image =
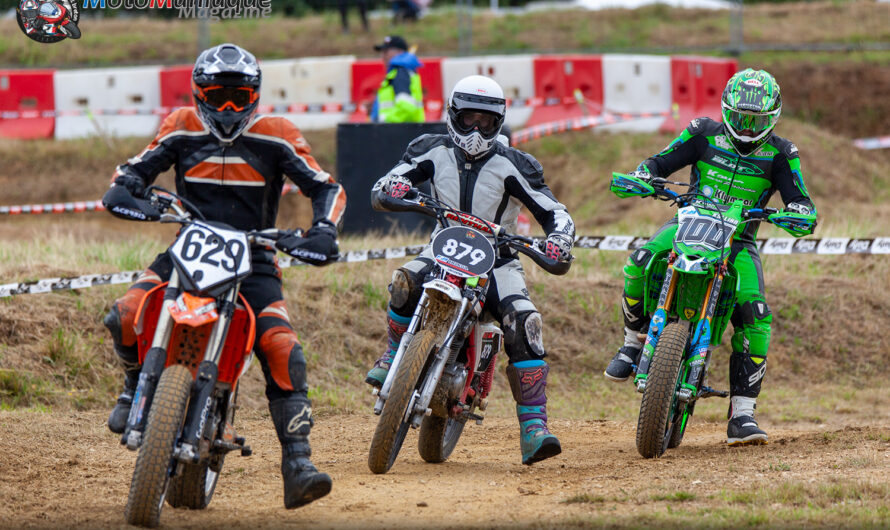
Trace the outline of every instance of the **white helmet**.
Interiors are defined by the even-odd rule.
[[[502,89],[493,79],[479,75],[471,75],[460,80],[455,86],[450,96],[446,122],[447,129],[451,138],[469,157],[473,158],[486,154],[493,148],[503,125],[506,109],[506,103]]]

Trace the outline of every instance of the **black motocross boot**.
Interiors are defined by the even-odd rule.
[[[124,387],[108,419],[107,423],[110,431],[117,434],[122,434],[125,430],[134,395],[137,385],[141,368],[137,366],[136,368],[126,369],[125,376]]]
[[[311,452],[308,436],[313,422],[311,415],[311,404],[307,398],[298,395],[270,402],[269,408],[282,448],[282,461],[281,468],[284,485],[284,503],[287,510],[303,506],[328,494],[332,487],[332,480],[328,474],[319,472],[310,460]]]

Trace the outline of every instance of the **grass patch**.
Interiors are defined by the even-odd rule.
[[[694,493],[685,491],[677,491],[667,494],[656,494],[651,496],[651,499],[655,501],[662,501],[682,503],[696,500],[697,496]]]

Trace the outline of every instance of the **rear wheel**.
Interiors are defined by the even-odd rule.
[[[176,508],[203,509],[208,506],[212,498],[220,474],[211,468],[209,460],[195,464],[183,464],[183,470],[181,474],[172,478],[170,484],[167,496],[167,503]],[[221,469],[221,461],[218,469]]]
[[[659,338],[650,366],[640,409],[636,435],[636,443],[639,453],[646,458],[660,457],[669,446],[673,416],[678,403],[676,393],[679,383],[679,378],[688,335],[688,331],[684,322],[672,322],[666,326]]]
[[[154,527],[158,525],[173,463],[173,450],[181,429],[185,411],[193,381],[191,372],[184,365],[172,365],[164,370],[157,387],[147,421],[143,442],[139,449],[131,484],[125,513],[127,522],[139,526]]]
[[[410,418],[405,418],[412,397],[420,381],[420,377],[430,352],[435,346],[437,336],[431,329],[423,329],[414,336],[403,355],[393,380],[389,396],[385,403],[370,447],[368,463],[370,470],[377,474],[384,473],[390,469],[399,452],[410,425]]]
[[[431,463],[441,463],[448,459],[460,439],[466,420],[454,418],[444,418],[431,415],[424,418],[420,428],[418,446],[420,454],[424,461]]]

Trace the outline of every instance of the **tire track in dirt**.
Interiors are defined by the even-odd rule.
[[[695,494],[696,499],[684,507],[707,506],[714,492],[751,490],[781,481],[826,482],[834,479],[881,480],[890,470],[890,438],[887,427],[849,427],[840,431],[814,430],[814,426],[771,428],[772,443],[766,447],[728,448],[724,446],[725,423],[692,424],[681,447],[656,460],[642,460],[634,448],[634,424],[604,421],[555,420],[550,424],[562,441],[564,454],[531,467],[519,464],[518,431],[514,418],[488,418],[483,426],[469,425],[451,460],[439,465],[424,464],[417,454],[415,432],[410,433],[398,461],[387,475],[372,475],[367,468],[367,452],[376,419],[370,415],[319,416],[312,437],[315,463],[335,479],[331,495],[294,512],[283,510],[279,447],[269,417],[262,412],[246,411],[237,423],[255,451],[252,457],[229,456],[211,505],[204,511],[177,510],[165,505],[160,524],[169,528],[268,528],[565,526],[581,525],[606,518],[612,523],[630,523],[638,501],[652,503],[654,496],[683,490]],[[105,427],[103,412],[48,413],[3,410],[0,421],[0,527],[62,527],[125,528],[123,512],[135,455],[125,450]],[[855,454],[865,455],[871,465],[852,467],[844,465]],[[564,502],[580,494],[594,497],[594,502]]]

